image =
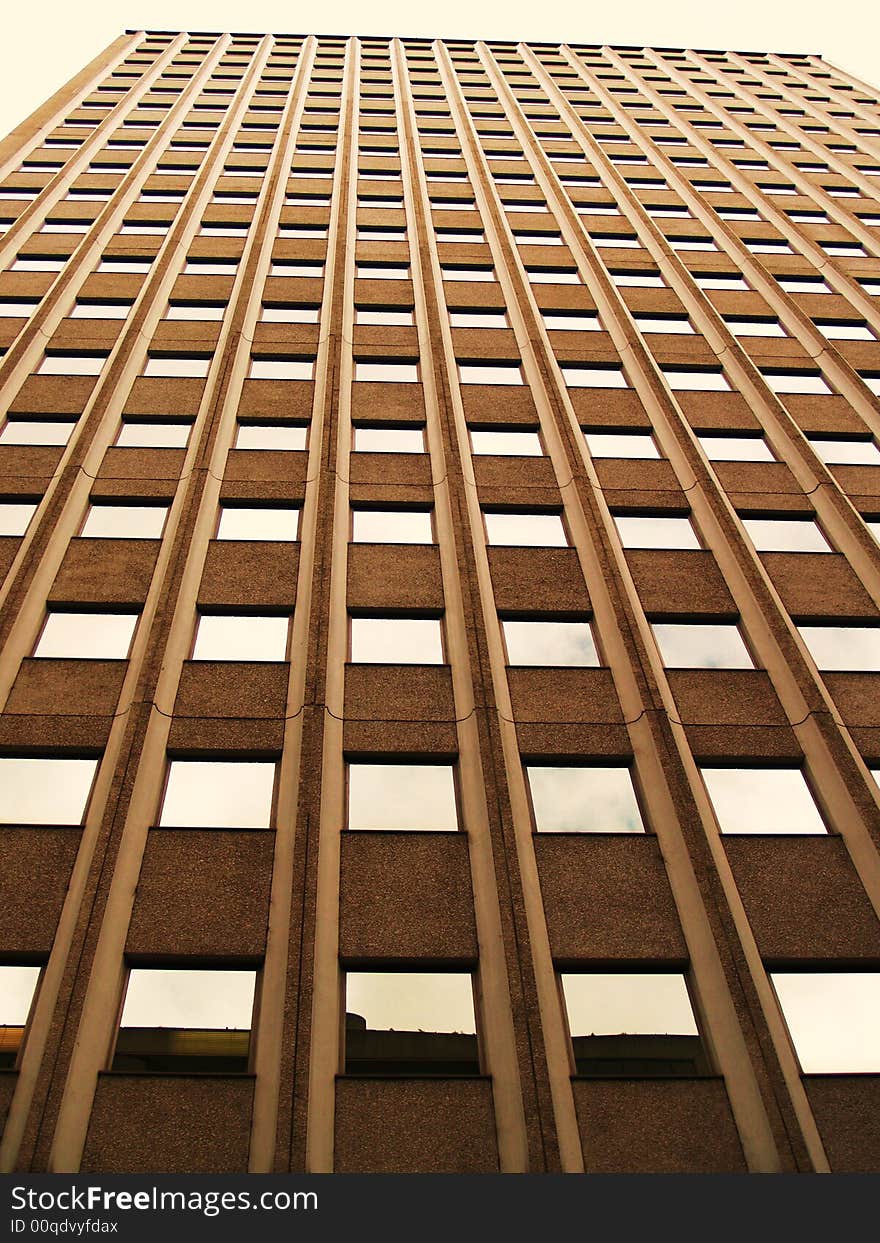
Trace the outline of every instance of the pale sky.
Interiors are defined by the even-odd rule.
[[[295,26],[300,9],[278,0],[251,0],[245,5],[224,0],[137,0],[127,5],[98,0],[75,6],[64,0],[47,0],[41,5],[6,5],[0,49],[0,134],[5,135],[126,28],[139,29],[393,35],[512,39],[822,53],[828,61],[874,84],[880,83],[880,6],[873,0],[742,0],[733,0],[728,4],[706,4],[704,0],[668,0],[663,4],[641,0],[603,8],[562,0],[542,0],[541,4],[513,5],[507,0],[447,0],[441,11],[396,0],[374,0],[368,7],[348,0],[326,0],[320,7],[320,31]]]

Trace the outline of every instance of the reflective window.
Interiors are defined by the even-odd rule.
[[[70,317],[94,319],[125,319],[131,311],[133,303],[129,302],[100,302],[78,301],[69,312]]]
[[[389,428],[355,426],[353,436],[353,449],[358,452],[389,453],[425,453],[424,431],[422,427],[404,426]]]
[[[706,433],[697,437],[709,461],[737,461],[762,462],[775,460],[769,447],[763,437],[759,435],[720,434]]]
[[[700,547],[698,539],[689,519],[684,517],[636,516],[614,516],[614,521],[624,547],[634,549],[696,549]]]
[[[621,367],[617,366],[585,365],[563,365],[561,369],[566,385],[570,387],[601,388],[628,388],[626,377]]]
[[[796,552],[830,552],[831,548],[816,523],[810,519],[756,518],[743,518],[743,526],[758,551],[763,552],[781,551]]]
[[[444,661],[441,624],[439,619],[409,618],[385,618],[353,617],[351,621],[351,660],[355,663],[423,664],[440,664]]]
[[[234,1073],[247,1071],[256,977],[253,970],[133,968],[130,972],[111,1069],[131,1072]]]
[[[264,304],[260,308],[260,318],[262,322],[301,323],[319,323],[320,308],[318,304]]]
[[[345,1070],[347,1074],[390,1075],[457,1075],[479,1073],[479,1066],[472,979],[468,972],[348,971],[345,980]]]
[[[554,311],[541,311],[546,329],[557,331],[602,331],[602,326],[597,314],[593,313]]]
[[[2,964],[0,968],[0,1044],[0,1070],[9,1070],[15,1067],[17,1056],[22,1044],[25,1029],[42,968],[35,966]]]
[[[880,627],[849,625],[799,625],[798,629],[819,671],[880,671]]]
[[[127,659],[139,614],[127,613],[72,612],[54,611],[49,614],[33,652],[34,657],[49,658],[113,660]]]
[[[431,510],[354,509],[352,515],[353,542],[360,543],[417,544],[430,544],[434,542]]]
[[[359,381],[373,382],[412,383],[419,381],[419,370],[417,362],[388,362],[361,360],[355,360],[355,369],[354,380]]]
[[[663,367],[662,369],[665,379],[672,389],[684,391],[729,391],[730,387],[723,372],[719,370],[703,369],[679,370]]]
[[[867,340],[872,341],[876,339],[864,321],[824,320],[817,319],[813,321],[815,325],[826,338],[832,340]]]
[[[722,834],[825,834],[826,828],[800,768],[706,767],[701,770]]]
[[[102,370],[107,358],[107,354],[67,354],[57,353],[45,355],[37,370],[40,375],[74,375],[97,376]]]
[[[450,323],[453,328],[505,328],[509,326],[506,314],[502,311],[462,310],[450,310]]]
[[[285,423],[239,423],[234,447],[238,449],[261,450],[283,450],[287,451],[302,450],[306,448],[308,426]]]
[[[98,764],[96,759],[0,756],[0,824],[24,824],[77,825],[82,822]]]
[[[168,448],[181,449],[186,447],[192,426],[192,422],[143,422],[124,420],[116,441],[116,446],[128,448]]]
[[[216,538],[223,540],[253,540],[279,542],[294,542],[298,537],[299,509],[295,507],[269,506],[254,507],[233,505],[223,505],[220,510],[220,518]]]
[[[198,618],[192,660],[221,661],[285,661],[290,616],[225,615],[203,615]]]
[[[389,307],[357,306],[355,310],[355,323],[359,325],[404,326],[411,326],[414,322],[413,308]]]
[[[309,358],[301,359],[259,358],[254,356],[251,360],[249,375],[252,379],[288,380],[311,380],[313,376],[314,359]]]
[[[353,830],[456,831],[459,827],[453,767],[449,764],[371,763],[351,762],[348,767],[348,829]]]
[[[748,669],[754,666],[738,627],[732,624],[676,623],[656,623],[651,625],[665,665],[669,668]]]
[[[569,545],[561,515],[540,513],[506,513],[486,512],[484,516],[489,545],[498,546],[563,547]]]
[[[0,536],[20,536],[25,533],[36,509],[36,504],[31,502],[0,502]]]
[[[15,445],[28,445],[61,446],[66,445],[77,421],[34,420],[10,418],[3,426],[0,432],[0,444]]]
[[[641,332],[649,334],[659,333],[676,334],[694,334],[694,328],[686,317],[671,316],[657,316],[635,315],[636,326]]]
[[[544,620],[538,621],[509,619],[502,622],[509,666],[597,667],[600,663],[590,624],[586,621],[570,621]]]
[[[765,381],[773,392],[780,394],[828,394],[832,391],[825,382],[820,373],[803,371],[799,372],[787,372],[764,370],[762,369],[761,373]]]
[[[747,319],[730,316],[725,316],[724,321],[733,334],[738,337],[783,337],[787,335],[778,320],[774,318],[758,319]]]
[[[464,385],[472,384],[485,385],[523,385],[523,377],[519,364],[497,363],[486,363],[474,364],[458,363],[460,383]]]
[[[684,976],[679,973],[630,973],[581,972],[561,974],[561,982],[577,1073],[585,1076],[650,1077],[691,1076],[708,1072],[708,1065],[702,1047]]]
[[[770,974],[803,1074],[875,1074],[880,1072],[880,973],[873,971],[860,972],[778,971]]]
[[[644,830],[629,768],[622,766],[553,766],[529,764],[526,769],[537,831],[575,833],[638,833]]]
[[[660,454],[651,434],[647,432],[583,432],[592,457],[601,458],[658,459]]]
[[[90,507],[81,532],[82,537],[120,539],[157,539],[161,537],[168,507],[155,505],[121,505],[96,503]]]
[[[163,317],[167,320],[182,321],[219,321],[223,319],[226,308],[226,303],[188,302],[170,302]]]
[[[207,376],[211,361],[211,356],[150,356],[147,361],[143,374],[148,377],[175,378],[202,378]]]
[[[158,825],[185,828],[269,828],[271,823],[275,770],[275,764],[270,762],[210,760],[206,761],[171,760],[168,769],[168,777]]]
[[[809,442],[816,453],[826,465],[865,465],[876,466],[880,465],[880,450],[872,439],[854,439],[810,437]]]
[[[543,456],[543,450],[539,435],[536,431],[502,430],[475,430],[470,431],[472,451],[475,455],[524,456]]]

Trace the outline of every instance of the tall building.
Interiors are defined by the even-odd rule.
[[[880,109],[875,91],[814,56],[567,45],[131,31],[118,39],[1,145],[0,429],[0,1024],[0,1168],[9,1171],[854,1171],[880,1168],[880,448]]]

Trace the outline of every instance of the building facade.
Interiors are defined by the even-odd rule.
[[[124,34],[0,146],[0,393],[0,1024],[0,1168],[7,1171],[856,1171],[880,1167],[880,607],[880,105],[875,91],[814,56],[449,41],[135,32]]]

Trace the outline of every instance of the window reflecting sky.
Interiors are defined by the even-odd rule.
[[[291,507],[267,507],[223,506],[220,512],[220,519],[217,534],[217,539],[232,540],[296,541],[298,535],[299,509]]]
[[[526,769],[535,813],[536,828],[541,832],[643,832],[643,826],[628,767],[557,767],[529,764]]]
[[[345,1012],[365,1017],[368,1029],[375,1030],[418,1031],[473,1034],[476,1030],[471,974],[458,972],[349,972],[346,977]]]
[[[701,771],[722,832],[736,834],[825,834],[826,828],[800,769],[722,768],[701,768]]]
[[[275,772],[275,764],[270,762],[204,761],[172,760],[169,766],[169,775],[159,821],[161,826],[182,827],[231,827],[264,828],[270,824]]]
[[[353,662],[372,662],[398,664],[438,664],[443,662],[441,624],[439,619],[383,618],[351,618],[351,658]]]
[[[251,1028],[256,972],[234,970],[148,969],[134,968],[130,973],[121,1022],[121,1027],[198,1028],[247,1030]]]
[[[675,973],[564,973],[561,977],[571,1036],[634,1034],[671,1035],[697,1035],[698,1031],[683,975]]]
[[[754,667],[738,628],[731,624],[651,623],[665,665],[670,668],[745,669]]]
[[[8,965],[0,965],[0,1026],[23,1026],[27,1020],[33,996],[40,974],[40,968],[36,966]]]
[[[880,627],[862,627],[853,625],[835,626],[824,626],[800,625],[798,629],[820,671],[880,671]]]
[[[527,513],[499,513],[489,512],[484,514],[489,545],[497,546],[568,547],[568,541],[561,516],[557,514]]]
[[[98,763],[96,759],[17,757],[0,757],[0,823],[15,824],[77,824],[81,823]]]
[[[285,661],[290,616],[216,615],[202,615],[198,620],[192,659],[196,660],[235,661]]]
[[[458,827],[453,768],[449,765],[351,763],[349,767],[349,812],[348,827],[352,830],[432,830],[455,831]]]
[[[590,626],[586,621],[532,621],[506,620],[502,623],[510,665],[533,666],[599,666],[599,661]]]
[[[34,651],[36,657],[110,660],[127,658],[131,642],[138,619],[138,614],[82,613],[52,612],[48,617]]]
[[[880,1073],[880,972],[774,972],[771,977],[804,1073]]]

